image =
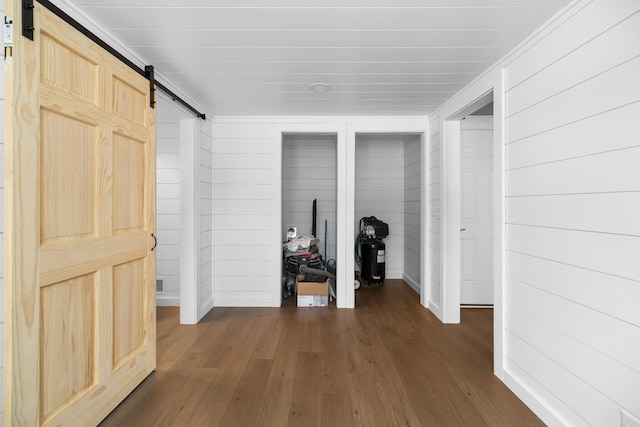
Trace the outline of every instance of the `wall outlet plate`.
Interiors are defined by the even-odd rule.
[[[640,420],[631,414],[624,410],[622,410],[621,413],[621,426],[624,427],[640,427]]]
[[[289,240],[293,239],[297,237],[297,227],[296,227],[291,226],[287,228],[287,240]]]

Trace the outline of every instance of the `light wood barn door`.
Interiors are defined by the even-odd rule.
[[[9,16],[15,20],[13,56],[7,59],[6,136],[6,265],[4,425],[21,426],[60,425],[95,426],[155,368],[155,256],[154,247],[155,219],[155,112],[149,106],[149,81],[126,66],[36,2],[34,42],[20,35],[21,1],[9,1]]]

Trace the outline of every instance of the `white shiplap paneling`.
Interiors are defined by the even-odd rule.
[[[356,230],[359,230],[359,222],[361,218],[373,216],[389,224],[389,236],[383,239],[385,246],[385,270],[386,278],[393,279],[402,278],[404,253],[404,168],[404,137],[395,135],[364,135],[356,135],[355,157],[355,210]]]
[[[640,213],[638,122],[640,55],[639,3],[632,1],[609,1],[597,0],[588,4],[507,66],[506,120],[507,252],[506,348],[507,370],[563,421],[577,425],[618,425],[622,408],[640,416],[640,347],[640,326],[636,308],[640,286],[640,235],[636,223]]]
[[[214,216],[215,304],[221,306],[271,306],[279,303],[279,281],[281,254],[276,256],[276,250],[283,238],[283,223],[280,217],[281,204],[273,201],[280,198],[274,192],[291,197],[290,208],[300,211],[305,221],[311,216],[311,202],[315,197],[319,200],[331,200],[335,197],[336,185],[325,178],[332,166],[344,174],[347,162],[345,145],[351,144],[354,151],[351,161],[355,162],[355,134],[393,134],[389,129],[396,129],[396,135],[426,128],[424,119],[417,117],[374,117],[370,118],[354,117],[216,117],[214,147]],[[273,166],[280,163],[281,133],[312,139],[320,135],[338,135],[337,160],[326,154],[318,144],[306,147],[322,167],[306,171],[320,182],[312,184],[316,188],[314,197],[310,197],[308,189],[294,189],[290,181],[274,182],[274,176],[280,176]],[[404,189],[403,146],[401,141],[397,146],[394,167],[386,174],[381,175],[371,168],[365,168],[357,175],[360,180],[376,180],[375,186],[385,189],[385,207],[393,201],[399,206],[393,212],[400,212],[399,219],[394,220],[396,232],[403,236],[404,232],[403,193]],[[378,214],[373,211],[377,198],[369,196],[361,202],[367,216],[375,215],[388,222],[385,212]],[[365,160],[379,169],[384,169],[385,164],[380,153]],[[340,136],[350,125],[355,130],[353,142],[341,141]],[[353,244],[349,244],[343,256],[353,258]],[[271,154],[273,162],[257,162],[256,158],[263,158]],[[237,169],[225,169],[225,162],[233,161]],[[396,250],[402,262],[403,243]],[[318,228],[323,231],[323,219],[319,215]],[[295,153],[284,150],[284,155],[293,157]],[[224,161],[217,156],[220,151],[225,154]],[[351,234],[352,220],[346,228]],[[299,155],[296,159],[304,159],[306,155]],[[329,221],[329,235],[333,235]]]
[[[192,0],[179,2],[165,0],[152,2],[125,1],[68,0],[91,19],[129,47],[145,63],[152,63],[158,71],[216,116],[238,116],[255,115],[286,116],[347,115],[378,116],[427,115],[521,41],[570,1],[566,0],[379,0],[374,3],[363,0],[268,0],[247,2]],[[333,89],[319,96],[309,91],[309,84],[326,81]]]
[[[214,266],[213,259],[213,122],[209,120],[205,122],[198,120],[199,134],[197,155],[200,171],[197,177],[199,188],[196,193],[200,197],[199,211],[195,214],[199,216],[199,229],[195,231],[199,233],[199,253],[198,296],[197,307],[199,320],[212,309],[214,304],[214,296],[213,283],[214,277],[213,270]]]
[[[422,146],[422,136],[416,136],[405,141],[403,146],[404,164],[404,222],[403,279],[415,290],[419,293],[421,280],[421,200],[422,178],[421,172]]]
[[[441,241],[441,222],[440,218],[441,206],[441,195],[442,191],[441,184],[441,146],[440,117],[434,117],[429,119],[429,140],[428,144],[429,156],[429,163],[428,167],[429,179],[429,204],[430,208],[429,229],[429,270],[430,274],[429,279],[429,294],[428,296],[430,308],[441,316],[441,284],[440,275],[441,259],[440,255]]]
[[[215,306],[271,305],[272,288],[270,281],[272,270],[270,249],[274,241],[281,238],[279,230],[272,230],[273,216],[271,199],[273,194],[271,161],[272,145],[272,125],[248,121],[244,123],[227,123],[216,121],[214,128],[214,191],[214,201],[213,220],[215,237],[213,253],[214,257],[213,278],[215,284],[214,293]],[[230,161],[236,165],[235,169],[226,168]],[[268,165],[264,164],[265,156],[270,159]]]
[[[320,240],[318,247],[325,260],[336,258],[336,177],[337,140],[335,135],[286,135],[283,141],[282,186],[282,228],[283,232],[290,226],[296,226],[299,236],[308,236],[312,234],[312,201],[317,198],[317,224],[316,237]],[[324,223],[327,219],[327,254],[324,253]]]
[[[181,210],[180,200],[181,194],[179,120],[188,117],[183,110],[170,100],[161,95],[156,105],[157,113],[156,192],[156,212],[157,216],[156,227],[158,242],[156,258],[157,266],[156,276],[164,280],[165,292],[156,295],[157,305],[179,305],[180,295],[180,254]]]

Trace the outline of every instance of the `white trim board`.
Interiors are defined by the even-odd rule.
[[[338,267],[336,282],[336,305],[340,308],[353,308],[353,292],[353,286],[344,286],[348,279],[346,273],[349,259],[353,262],[353,257],[347,256],[346,243],[346,226],[344,213],[345,209],[347,187],[346,152],[346,126],[342,124],[276,124],[273,128],[273,169],[273,230],[277,237],[282,236],[282,157],[283,137],[287,134],[323,134],[337,135],[337,182],[336,207],[337,219],[336,264],[345,268]],[[281,260],[272,271],[272,306],[279,307],[282,301],[282,247],[280,239],[274,237],[273,259]]]
[[[348,169],[347,194],[346,206],[349,211],[345,212],[347,224],[351,224],[351,231],[346,233],[348,248],[354,248],[355,225],[355,150],[356,138],[358,134],[391,134],[396,135],[400,134],[419,135],[421,139],[421,237],[420,241],[421,249],[420,282],[418,286],[420,297],[420,304],[429,309],[428,293],[429,279],[429,258],[428,221],[430,213],[428,200],[429,178],[428,170],[429,154],[426,146],[428,134],[428,122],[426,117],[407,120],[399,123],[375,123],[349,124],[347,128],[347,145],[349,165]],[[346,265],[347,283],[354,283],[355,278],[353,257],[349,257],[348,264]],[[348,291],[348,302],[353,298],[353,306],[355,306],[355,292],[352,286]]]
[[[181,230],[180,253],[180,324],[196,324],[198,320],[198,294],[197,290],[199,279],[198,251],[199,247],[199,210],[197,205],[199,200],[199,187],[196,183],[196,152],[197,132],[195,119],[181,119],[180,124],[180,149],[181,171]]]

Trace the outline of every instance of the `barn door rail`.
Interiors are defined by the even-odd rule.
[[[175,101],[181,104],[186,108],[194,113],[199,119],[206,120],[206,115],[198,110],[186,101],[155,79],[153,66],[146,66],[144,70],[138,66],[96,35],[81,24],[65,12],[48,0],[35,0],[77,30],[85,36],[103,48],[110,54],[135,71],[146,78],[150,81],[150,107],[154,108],[156,102],[154,84],[157,89],[161,90],[169,96]],[[23,0],[22,18],[23,22],[22,32],[23,36],[33,40],[33,35],[34,27],[33,20],[34,0]]]

